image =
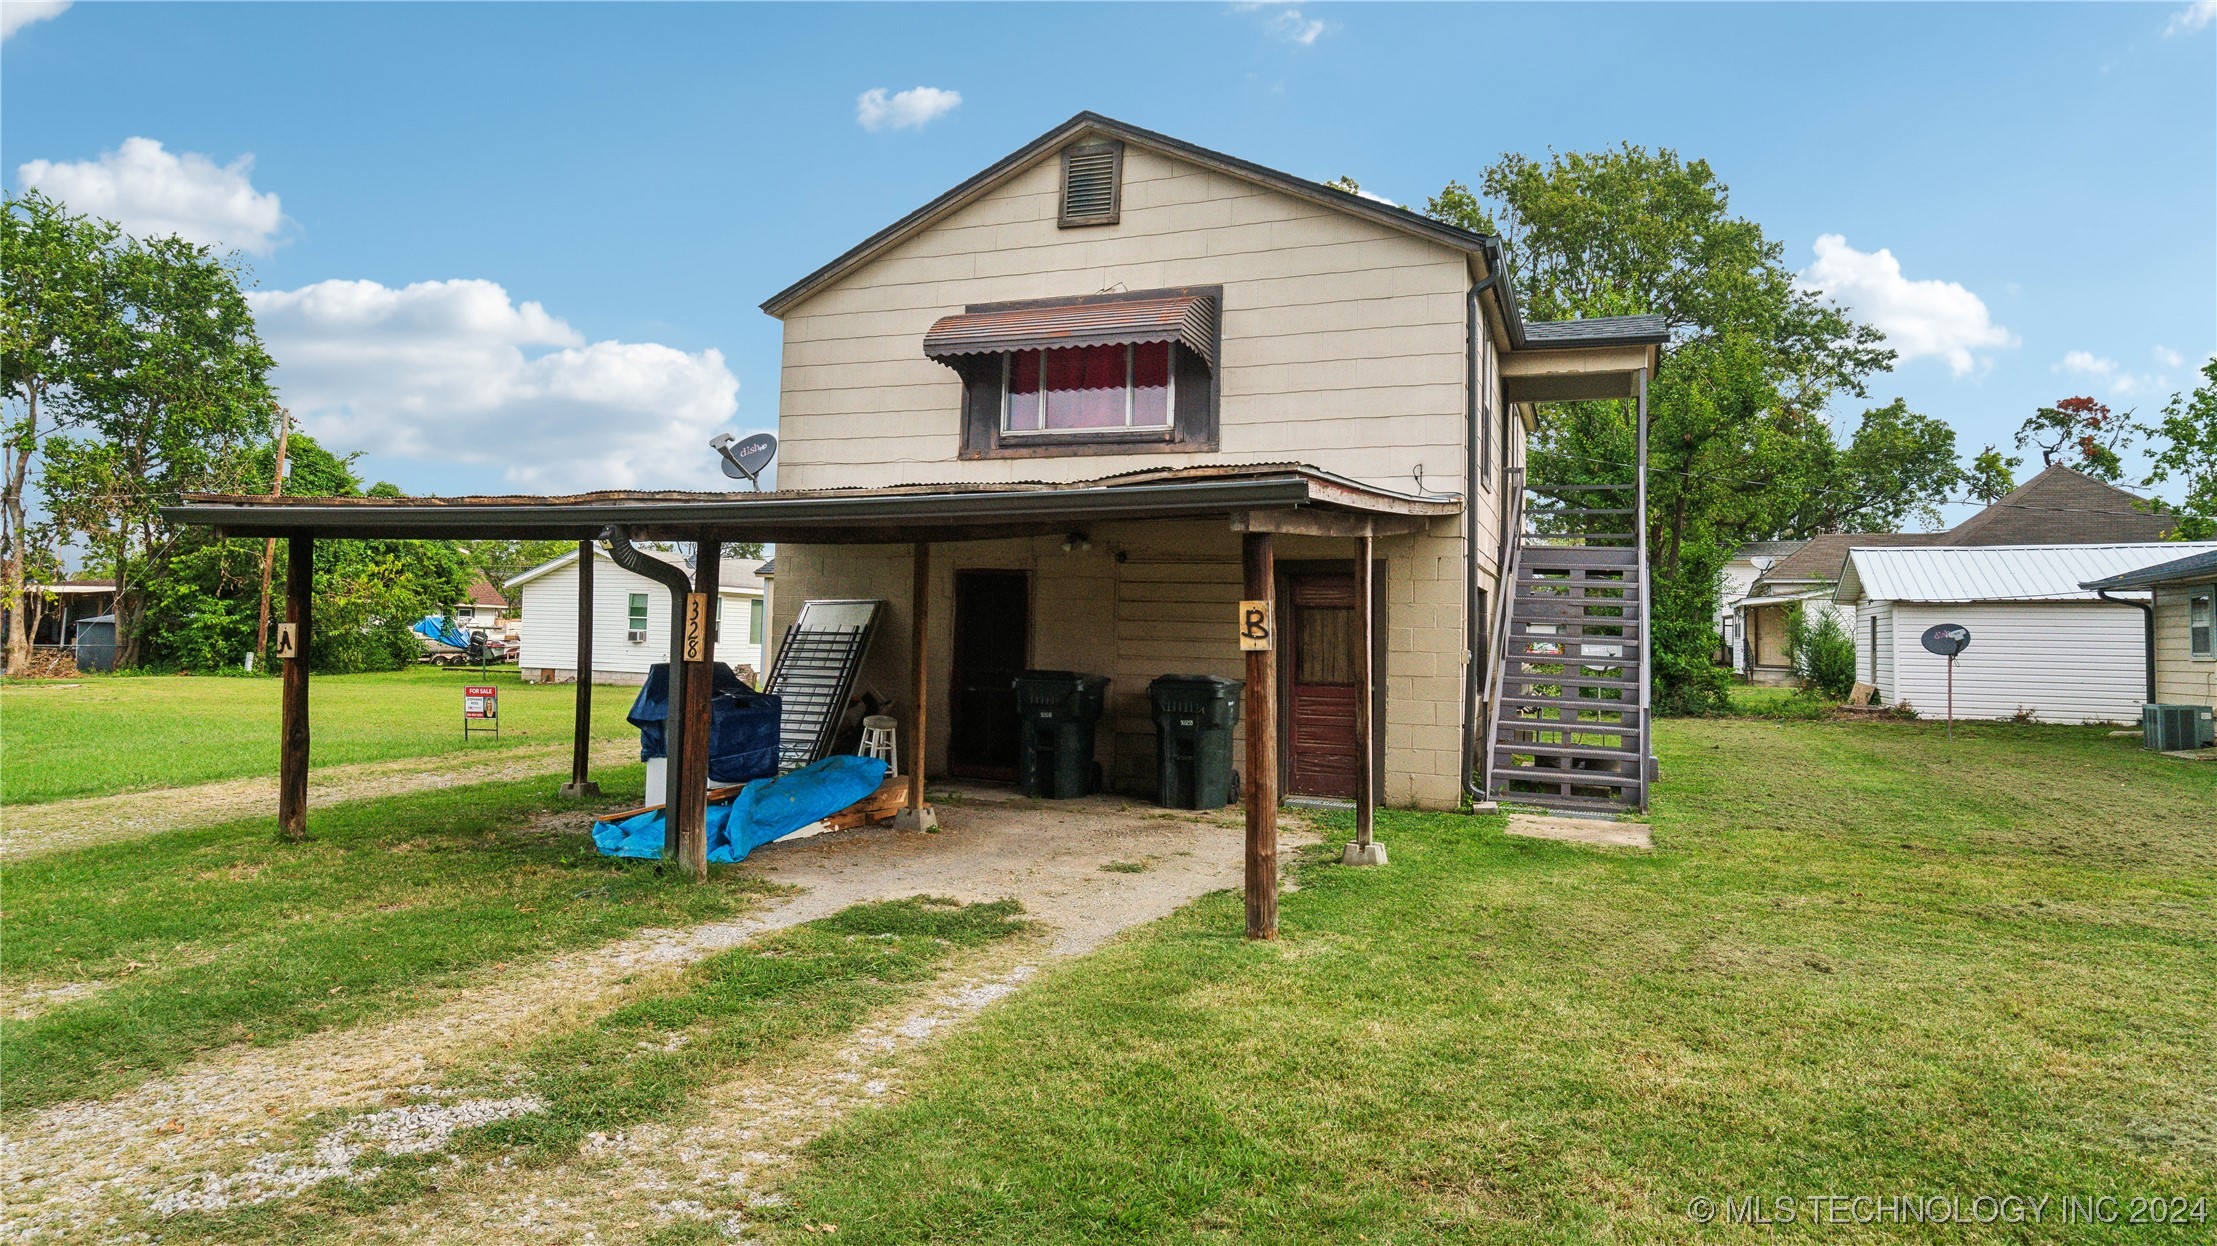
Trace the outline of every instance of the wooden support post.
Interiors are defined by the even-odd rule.
[[[912,546],[912,573],[910,669],[911,685],[907,731],[909,736],[900,746],[909,763],[907,806],[893,821],[897,829],[931,831],[938,827],[935,811],[926,803],[925,794],[928,718],[928,652],[930,580],[930,544],[919,541]]]
[[[1246,600],[1265,602],[1270,620],[1272,649],[1247,651],[1244,717],[1246,725],[1244,800],[1246,819],[1245,858],[1246,936],[1251,939],[1275,939],[1277,931],[1277,895],[1278,729],[1275,686],[1277,669],[1274,546],[1269,532],[1247,532],[1242,541]]]
[[[591,722],[596,544],[590,539],[579,541],[577,629],[575,651],[575,670],[576,680],[572,762],[570,780],[560,790],[560,797],[574,799],[597,798],[601,794],[597,783],[588,779]]]
[[[684,765],[671,767],[671,825],[676,828],[675,845],[678,864],[700,881],[706,878],[705,820],[713,688],[715,605],[720,595],[721,541],[702,539],[696,541],[694,588],[687,606],[685,651],[671,656],[686,663],[682,688],[684,729],[680,743]]]
[[[1355,575],[1357,591],[1357,689],[1355,733],[1359,754],[1355,783],[1356,839],[1343,852],[1344,865],[1382,865],[1388,862],[1384,846],[1373,842],[1376,798],[1374,699],[1376,695],[1374,661],[1374,538],[1367,534],[1357,537],[1357,565]]]
[[[286,617],[277,647],[283,661],[281,699],[281,745],[279,807],[280,834],[285,840],[302,841],[308,838],[306,819],[310,749],[309,697],[309,655],[312,618],[313,569],[313,538],[296,532],[287,539]]]

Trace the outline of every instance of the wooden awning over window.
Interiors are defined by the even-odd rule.
[[[1160,342],[1176,342],[1213,367],[1218,302],[1212,295],[1177,294],[1147,297],[1105,297],[999,306],[943,317],[933,325],[924,338],[924,355],[944,363],[961,356],[1029,350]]]

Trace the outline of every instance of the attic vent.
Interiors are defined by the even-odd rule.
[[[1122,144],[1115,141],[1074,145],[1063,150],[1062,204],[1059,224],[1064,227],[1115,224],[1119,218]]]

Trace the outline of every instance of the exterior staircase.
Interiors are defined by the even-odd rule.
[[[1653,773],[1648,698],[1648,624],[1646,571],[1636,484],[1558,486],[1537,493],[1538,505],[1522,504],[1504,542],[1505,588],[1497,618],[1486,746],[1490,752],[1486,791],[1496,800],[1568,811],[1612,813],[1645,809]]]

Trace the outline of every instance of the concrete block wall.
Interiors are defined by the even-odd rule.
[[[1155,749],[1146,685],[1163,673],[1215,674],[1243,680],[1246,666],[1232,634],[1241,590],[1240,537],[1219,520],[1100,525],[1087,533],[1089,547],[1064,551],[1062,536],[934,545],[928,638],[930,694],[929,770],[941,774],[946,762],[955,573],[972,567],[1026,571],[1032,582],[1031,665],[1109,675],[1113,681],[1097,756],[1118,791],[1152,792]],[[1464,651],[1462,545],[1459,520],[1449,517],[1416,534],[1379,540],[1387,637],[1380,800],[1389,805],[1451,810],[1458,804]],[[780,637],[809,598],[873,597],[888,603],[862,679],[880,697],[905,703],[908,694],[910,549],[906,546],[780,546],[770,640]],[[1353,561],[1352,540],[1280,537],[1280,561]]]

